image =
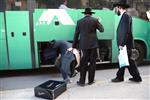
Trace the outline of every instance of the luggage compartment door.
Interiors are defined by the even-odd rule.
[[[10,65],[10,69],[28,69],[32,68],[31,53],[30,37],[29,24],[29,12],[27,11],[6,11],[6,24],[7,30],[8,46],[9,57]]]

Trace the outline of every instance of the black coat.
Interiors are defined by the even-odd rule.
[[[117,30],[117,44],[118,46],[122,46],[126,45],[128,49],[129,48],[133,48],[133,42],[132,27],[132,20],[131,16],[129,16],[126,12],[124,13],[123,14],[120,20]]]
[[[97,48],[98,46],[98,39],[96,33],[96,29],[97,29],[101,32],[105,31],[104,30],[103,26],[101,24],[98,20],[98,19],[95,18],[90,16],[85,16],[84,18],[80,19],[77,23],[77,24],[74,37],[73,48],[76,48],[79,36],[80,34],[79,48],[82,49],[86,49]]]

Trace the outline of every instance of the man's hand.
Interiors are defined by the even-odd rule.
[[[73,50],[76,48],[69,48],[66,50],[73,52]]]
[[[101,18],[99,17],[97,17],[97,19],[100,23],[101,22]]]

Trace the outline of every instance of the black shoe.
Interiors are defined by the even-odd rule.
[[[115,78],[110,81],[112,82],[123,82],[125,80],[122,78]]]
[[[130,81],[137,82],[142,82],[142,81],[141,77],[137,77],[139,78],[129,78]]]
[[[95,81],[91,82],[89,82],[88,85],[91,85],[95,83]]]
[[[80,82],[81,81],[77,81],[77,85],[82,86],[82,87],[86,85],[85,84]]]

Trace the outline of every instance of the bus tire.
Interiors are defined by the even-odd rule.
[[[135,48],[137,52],[136,54],[135,52],[135,60],[137,64],[137,65],[141,65],[145,56],[145,47],[140,43],[135,42]]]

